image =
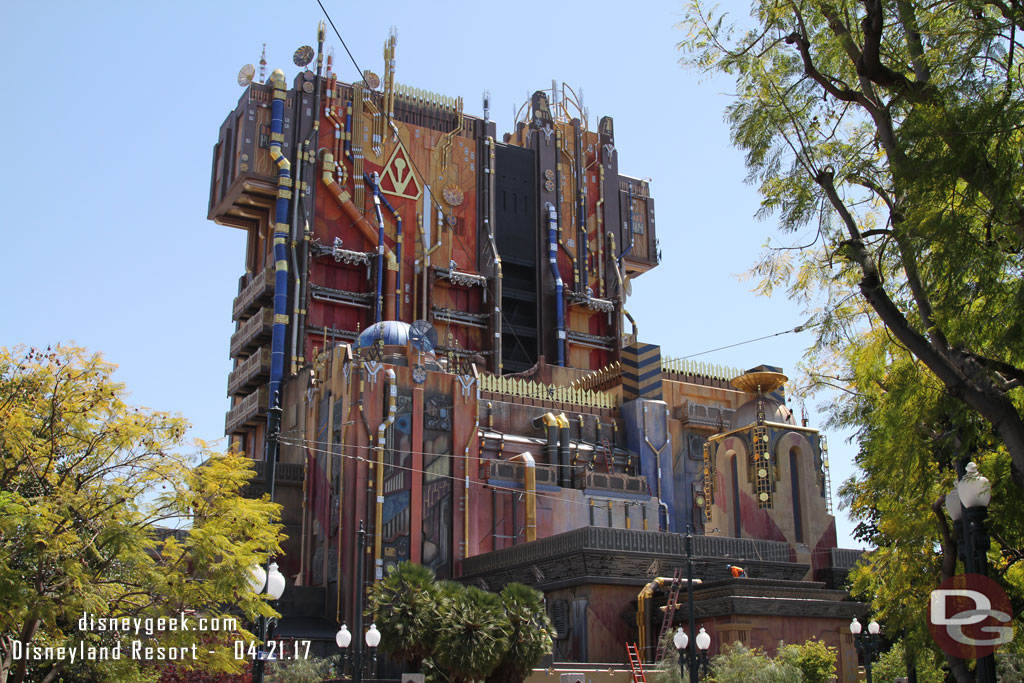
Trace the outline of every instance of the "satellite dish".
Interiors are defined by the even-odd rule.
[[[365,70],[363,74],[364,80],[367,86],[371,89],[375,89],[380,86],[381,81],[379,76],[373,72],[369,70]]]
[[[239,86],[246,87],[252,82],[256,72],[255,67],[251,64],[245,64],[239,71],[237,77],[237,82]]]
[[[299,67],[304,67],[310,63],[315,55],[312,47],[307,45],[303,45],[297,49],[293,54],[293,63]]]
[[[436,345],[438,340],[438,335],[436,330],[427,320],[416,320],[410,325],[409,336],[409,340],[412,346],[419,351],[424,352],[432,352]]]

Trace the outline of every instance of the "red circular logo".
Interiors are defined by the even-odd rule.
[[[963,659],[977,659],[993,653],[998,646],[1010,642],[1013,638],[1011,602],[1005,592],[995,581],[978,574],[960,574],[943,581],[938,588],[931,593],[928,617],[929,629],[935,641],[943,651],[952,656]]]

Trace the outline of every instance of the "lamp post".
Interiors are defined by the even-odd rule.
[[[695,639],[696,645],[700,653],[700,665],[705,676],[707,675],[708,663],[708,656],[707,652],[711,643],[711,636],[705,632],[704,627],[701,627]]]
[[[680,626],[673,636],[673,643],[678,652],[679,658],[681,680],[686,680],[686,660],[684,657],[684,651],[686,648],[689,640],[685,631]]]
[[[987,576],[987,553],[990,547],[990,541],[984,521],[987,514],[987,508],[991,500],[991,488],[989,480],[978,472],[976,463],[968,462],[961,473],[955,489],[946,495],[946,507],[957,533],[958,554],[964,565],[965,572]],[[978,683],[996,683],[994,655],[990,654],[977,660],[976,671]]]
[[[687,591],[688,613],[688,628],[690,633],[695,632],[695,613],[693,595],[693,571],[692,548],[692,534],[688,531],[685,537],[685,544],[687,559]],[[688,649],[689,673],[689,681],[696,681],[698,676],[697,661],[695,649],[695,643],[691,642]]]
[[[351,642],[352,636],[351,632],[348,630],[347,625],[343,623],[336,635],[336,644],[343,652],[343,656],[341,668],[341,674],[343,677],[348,663],[349,652],[348,648]]]
[[[370,648],[371,658],[371,671],[376,678],[376,649],[379,644],[381,639],[381,635],[375,624],[371,624],[370,628],[365,635],[365,643]]]
[[[278,600],[283,593],[285,586],[285,578],[279,570],[277,563],[273,561],[269,563],[268,570],[264,571],[260,566],[253,567],[251,585],[259,594],[268,596],[272,602]],[[267,618],[261,615],[258,622],[258,636],[261,642],[258,652],[253,674],[253,683],[263,683],[266,652],[264,648],[267,640],[268,630],[268,623]]]
[[[356,634],[363,634],[363,583],[366,543],[366,533],[364,521],[360,520],[358,535],[356,571],[356,596],[355,629]],[[357,639],[353,656],[353,683],[362,683],[362,655],[363,639]]]
[[[852,620],[849,628],[854,637],[856,647],[863,654],[866,679],[866,683],[872,683],[872,676],[871,667],[873,656],[879,651],[879,637],[880,627],[878,623],[873,620],[868,624],[868,634],[862,634],[862,625],[855,616]]]
[[[271,397],[271,406],[268,411],[264,461],[267,490],[270,503],[274,502],[276,471],[276,466],[279,448],[280,427],[282,412],[279,394],[275,391]],[[258,652],[253,674],[253,683],[263,683],[265,666],[263,645],[267,638],[267,618],[261,615],[258,620],[257,631],[261,644]],[[269,561],[265,576],[267,593],[274,602],[280,597],[284,589],[284,578],[277,569],[277,564]],[[279,581],[274,577],[275,571]],[[271,591],[276,589],[276,595]]]

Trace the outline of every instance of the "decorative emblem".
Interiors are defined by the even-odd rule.
[[[418,384],[424,383],[427,377],[427,373],[425,368],[421,365],[415,365],[412,371],[412,380]]]
[[[544,185],[546,192],[550,192],[554,191],[554,182],[551,180],[546,180]]]
[[[660,563],[658,559],[654,559],[648,567],[647,566],[646,575],[648,576],[657,577],[660,571]]]
[[[443,199],[452,207],[458,206],[462,204],[464,200],[464,193],[458,186],[449,186],[443,189],[442,194]]]
[[[408,153],[400,141],[396,146],[388,162],[380,179],[380,188],[383,193],[407,199],[418,200],[422,193],[421,181],[416,177]]]
[[[380,86],[381,81],[379,76],[373,72],[369,70],[365,70],[363,73],[363,78],[366,85],[368,87],[371,89],[375,89]]]

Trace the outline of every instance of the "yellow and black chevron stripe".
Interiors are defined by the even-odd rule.
[[[662,400],[662,385],[660,345],[636,343],[622,348],[621,371],[624,402],[640,398],[655,400]]]

